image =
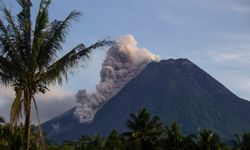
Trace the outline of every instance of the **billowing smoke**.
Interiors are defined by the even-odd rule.
[[[77,95],[76,93],[77,104],[74,115],[78,118],[81,123],[91,123],[98,109],[102,107],[104,103],[106,103],[109,99],[115,95],[123,88],[125,84],[133,78],[144,69],[145,66],[152,61],[159,61],[160,59],[159,57],[151,53],[146,49],[137,47],[137,42],[132,35],[121,36],[117,41],[117,44],[113,46],[108,50],[106,58],[102,65],[102,68],[100,73],[101,79],[98,85],[96,85],[96,93],[88,94],[86,90],[83,89],[78,91]]]

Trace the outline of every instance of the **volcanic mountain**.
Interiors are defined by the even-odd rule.
[[[204,71],[187,59],[171,59],[158,62],[152,62],[134,78],[130,81],[98,111],[92,123],[88,124],[79,123],[74,116],[74,108],[44,123],[43,127],[46,133],[47,138],[57,143],[60,143],[65,140],[74,140],[83,135],[91,135],[98,133],[104,136],[110,133],[113,128],[121,132],[127,130],[126,125],[126,121],[129,117],[130,113],[136,112],[142,107],[146,108],[154,115],[159,116],[165,125],[169,125],[172,121],[176,121],[181,124],[181,127],[184,134],[189,134],[196,133],[199,128],[208,128],[219,134],[224,139],[228,139],[233,138],[234,134],[239,134],[245,131],[250,131],[250,102],[238,97]]]

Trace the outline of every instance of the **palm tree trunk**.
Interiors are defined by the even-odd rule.
[[[24,100],[28,100],[25,102],[27,102],[25,108],[26,109],[25,112],[26,113],[25,116],[24,134],[24,137],[23,150],[29,150],[29,144],[30,146],[29,142],[30,128],[31,112],[31,97],[29,93],[29,92],[24,95],[26,95],[25,97],[26,99]]]

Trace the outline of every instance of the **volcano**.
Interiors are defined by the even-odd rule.
[[[206,128],[212,130],[218,134],[224,139],[229,139],[233,138],[234,134],[238,134],[250,130],[250,102],[238,97],[207,73],[187,59],[170,59],[150,63],[134,78],[127,83],[120,91],[99,109],[92,123],[81,124],[74,115],[75,107],[66,112],[46,122],[42,125],[48,139],[57,143],[61,143],[65,140],[75,140],[79,138],[83,135],[92,135],[96,133],[106,136],[114,129],[120,132],[126,131],[126,121],[129,117],[130,113],[136,112],[143,107],[147,108],[151,114],[159,116],[164,125],[168,125],[173,121],[178,122],[184,135],[196,133],[198,129]]]

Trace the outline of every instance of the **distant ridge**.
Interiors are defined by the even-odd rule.
[[[90,124],[81,124],[73,117],[74,109],[73,108],[59,116],[44,123],[43,127],[46,133],[47,138],[57,143],[60,143],[65,140],[74,140],[85,134],[92,135],[95,133],[99,133],[105,136],[110,133],[112,129],[116,129],[121,132],[126,130],[126,121],[128,118],[130,113],[135,112],[142,107],[146,107],[151,113],[160,117],[162,122],[166,125],[169,125],[172,121],[176,121],[181,124],[182,130],[184,134],[189,134],[196,133],[199,128],[208,128],[219,134],[222,138],[227,139],[233,138],[234,134],[246,131],[250,131],[250,102],[240,98],[235,95],[220,83],[193,63],[187,59],[170,59],[148,64],[146,68],[136,77],[126,84],[124,88],[98,111],[92,123]]]

